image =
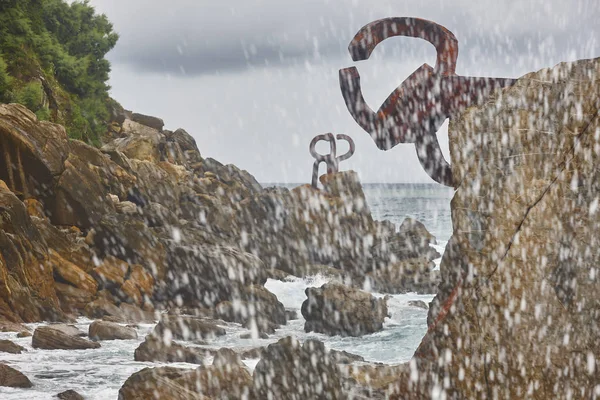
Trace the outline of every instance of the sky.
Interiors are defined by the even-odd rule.
[[[340,170],[357,170],[362,182],[433,182],[421,168],[412,144],[401,144],[388,151],[378,150],[370,136],[356,124],[346,109],[339,86],[338,69],[355,66],[359,69],[365,100],[375,110],[403,80],[422,64],[435,65],[435,48],[424,40],[402,37],[391,38],[378,45],[369,60],[354,63],[347,50],[349,42],[360,28],[371,21],[388,17],[417,17],[431,20],[448,28],[459,40],[459,53],[456,73],[460,75],[516,78],[529,72],[552,66],[563,61],[600,57],[600,0],[353,0],[172,0],[168,2],[153,0],[90,0],[97,12],[106,14],[121,38],[108,57],[112,64],[111,95],[127,109],[163,118],[167,129],[183,128],[193,135],[203,156],[234,164],[250,172],[261,182],[310,183],[313,160],[307,147],[314,136],[324,133],[343,133],[352,137],[356,145],[355,156],[340,164]],[[448,160],[447,122],[437,134]],[[343,153],[347,147],[342,143],[337,153]],[[325,142],[317,150],[327,153]]]

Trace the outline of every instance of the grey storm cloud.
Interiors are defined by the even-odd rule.
[[[447,27],[457,35],[462,51],[475,57],[501,56],[505,53],[534,53],[570,51],[598,45],[600,2],[596,0],[499,1],[495,0],[466,1],[422,0],[417,1],[379,0],[260,0],[206,1],[183,0],[159,1],[137,0],[93,0],[98,12],[106,13],[121,36],[119,44],[110,57],[113,63],[125,63],[140,71],[175,73],[193,75],[234,70],[249,67],[302,63],[306,61],[317,62],[327,58],[346,56],[347,44],[358,29],[372,20],[392,16],[417,16],[435,21]],[[422,44],[402,42],[403,53],[399,53],[400,41],[396,40],[388,48],[400,55],[419,56],[423,55]],[[545,43],[546,47],[539,48],[539,43]]]

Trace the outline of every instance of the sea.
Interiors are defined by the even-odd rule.
[[[138,340],[103,341],[101,349],[87,350],[38,350],[31,347],[31,338],[17,338],[15,333],[0,333],[0,339],[8,339],[22,346],[27,350],[21,354],[0,353],[0,361],[17,369],[29,377],[33,384],[31,389],[17,389],[0,387],[0,399],[55,399],[57,394],[69,389],[75,390],[88,399],[116,399],[121,386],[130,375],[146,367],[164,365],[160,363],[134,362],[133,356],[134,351],[153,328],[151,324],[142,324],[137,328]],[[408,305],[410,300],[421,300],[428,304],[434,295],[420,295],[412,293],[392,296],[387,302],[391,316],[385,320],[383,331],[357,338],[329,336],[303,332],[304,321],[300,312],[301,303],[306,299],[304,291],[308,287],[318,287],[328,282],[331,277],[317,275],[304,278],[289,278],[282,281],[269,279],[265,287],[276,295],[286,308],[297,312],[299,318],[291,321],[267,339],[241,339],[249,331],[238,324],[230,323],[222,324],[228,334],[211,341],[203,347],[245,349],[267,345],[291,334],[302,341],[311,338],[320,339],[329,349],[342,350],[362,356],[366,361],[393,364],[409,361],[427,330],[426,320],[427,310]],[[454,190],[435,184],[363,184],[363,189],[373,217],[377,220],[388,220],[399,226],[407,216],[420,220],[437,239],[436,249],[442,254],[452,232],[450,205]],[[75,325],[85,332],[93,321],[80,317]],[[187,368],[198,368],[196,364],[174,363],[169,366]],[[243,361],[252,371],[259,359]],[[27,324],[32,331],[41,324]],[[190,346],[196,346],[192,343],[180,342]],[[372,293],[378,297],[383,297],[378,293]],[[287,184],[278,186],[295,187]]]

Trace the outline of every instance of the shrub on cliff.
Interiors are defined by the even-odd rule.
[[[97,15],[88,1],[68,3],[63,0],[1,0],[0,6],[0,101],[21,103],[34,111],[42,119],[48,119],[65,125],[71,137],[81,139],[91,143],[98,143],[100,135],[106,132],[109,115],[108,109],[110,102],[107,83],[111,66],[104,57],[116,44],[118,37],[105,15]]]

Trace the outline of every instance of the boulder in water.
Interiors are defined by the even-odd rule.
[[[145,337],[145,341],[140,344],[134,353],[134,360],[142,362],[182,362],[194,364],[202,364],[207,354],[205,350],[198,348],[184,346],[174,341],[167,341],[152,334]]]
[[[94,321],[89,327],[89,331],[88,335],[90,339],[95,341],[102,340],[120,340],[137,339],[137,333],[135,329],[123,326],[113,322],[103,321]]]
[[[90,341],[76,336],[69,335],[57,329],[55,329],[50,326],[43,326],[37,328],[34,332],[32,339],[32,346],[37,349],[55,350],[56,349],[75,350],[96,349],[101,347],[99,343]]]
[[[29,388],[33,386],[30,380],[23,374],[19,371],[5,364],[0,363],[0,386],[10,387],[17,388]]]
[[[205,400],[207,398],[187,388],[176,382],[176,379],[182,377],[188,370],[169,367],[159,367],[157,368],[145,368],[135,373],[128,378],[119,390],[118,400],[135,400],[158,399],[189,400]]]
[[[58,399],[63,400],[84,400],[84,397],[75,391],[73,390],[68,390],[57,394]]]
[[[305,332],[313,331],[330,335],[353,336],[360,336],[382,330],[384,319],[389,315],[385,299],[378,299],[366,292],[336,283],[329,283],[317,288],[308,287],[305,291],[307,298],[302,305],[301,312],[305,319]]]
[[[161,321],[156,326],[153,333],[156,337],[163,338],[172,338],[176,340],[200,340],[208,338],[212,338],[225,335],[225,329],[218,326],[214,321],[208,320],[203,320],[191,317],[172,315],[168,315],[163,317]]]
[[[9,340],[0,340],[0,352],[4,352],[14,354],[21,354],[26,349],[19,345],[18,345],[13,342]]]
[[[256,366],[253,376],[255,393],[258,399],[275,399],[288,400],[311,399],[336,399],[343,398],[342,385],[337,367],[326,350],[322,342],[315,340],[308,340],[302,345],[294,337],[286,337],[268,346],[263,350],[261,359]]]

